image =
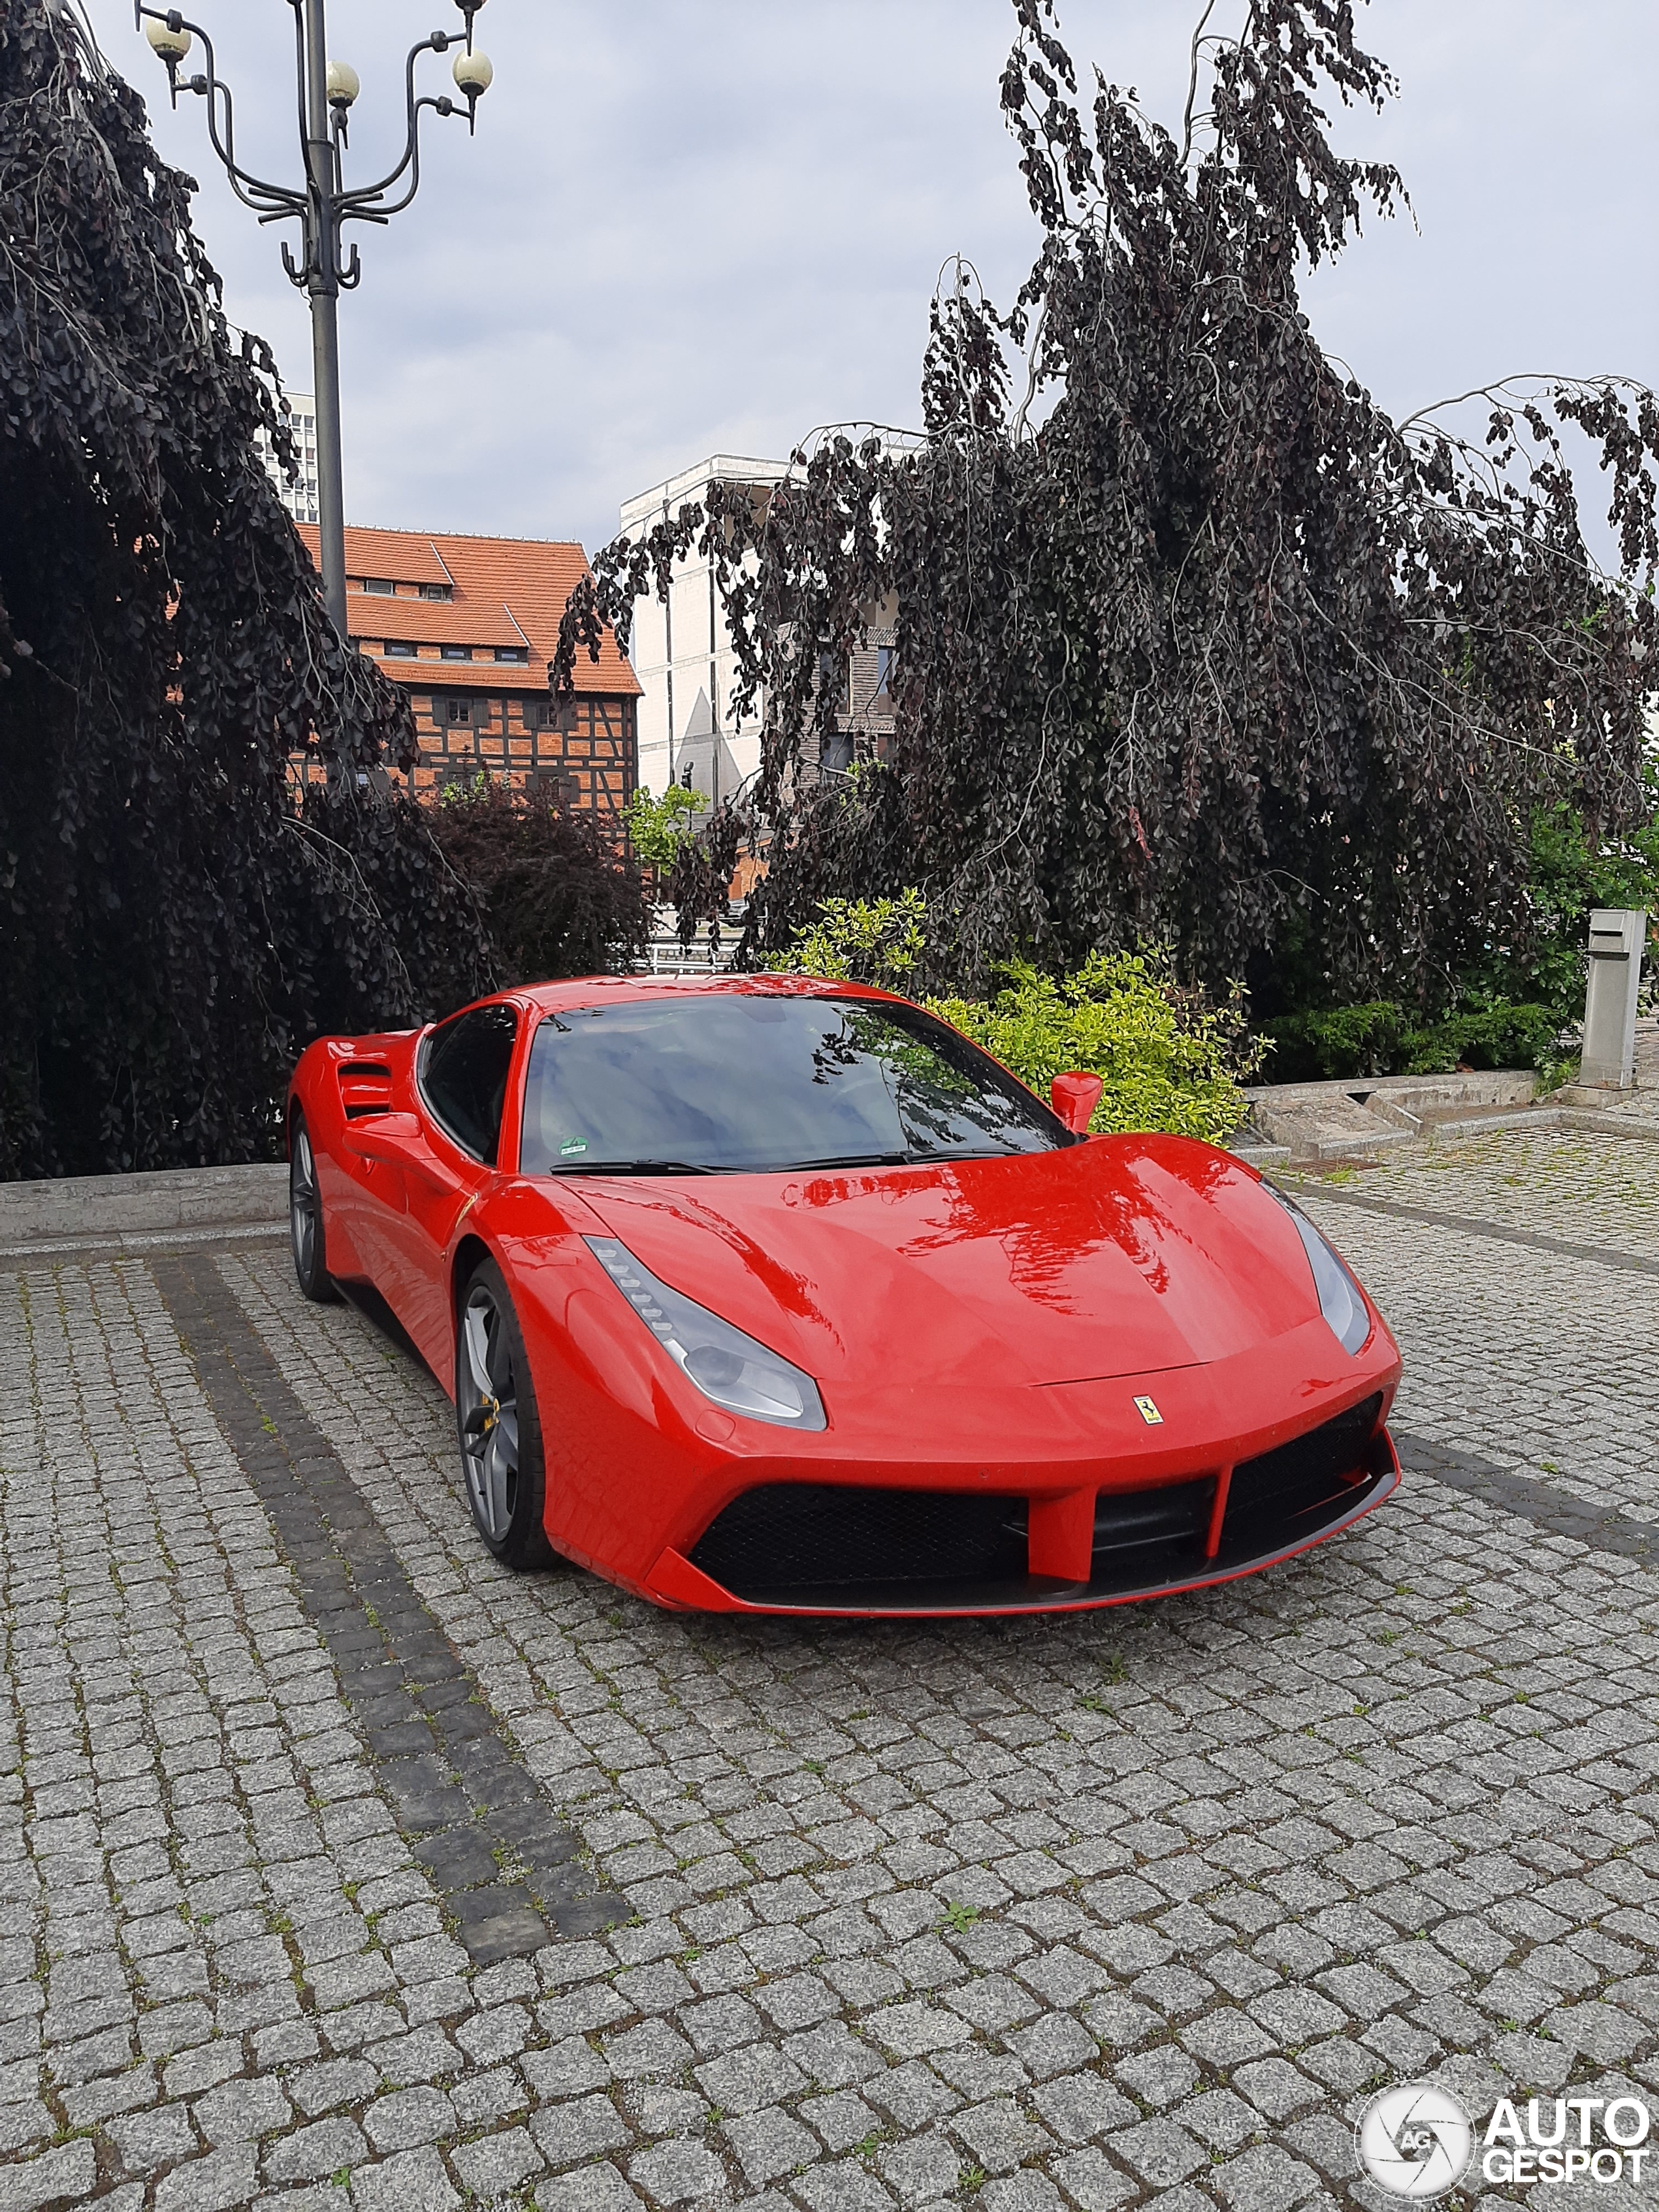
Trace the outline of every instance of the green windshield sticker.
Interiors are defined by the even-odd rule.
[[[572,1137],[566,1139],[559,1147],[561,1157],[570,1157],[585,1153],[588,1148],[587,1139],[579,1137]]]

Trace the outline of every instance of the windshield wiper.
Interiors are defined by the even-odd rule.
[[[553,1170],[556,1175],[570,1176],[600,1174],[617,1175],[670,1174],[706,1175],[721,1173],[720,1169],[682,1161],[658,1159],[634,1159],[622,1161],[603,1162],[581,1161],[562,1166]]]
[[[789,1162],[787,1172],[824,1169],[851,1168],[881,1165],[904,1165],[916,1164],[917,1156],[904,1151],[824,1158]]]

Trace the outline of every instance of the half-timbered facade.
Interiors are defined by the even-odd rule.
[[[638,781],[637,703],[641,688],[607,629],[598,664],[579,653],[572,698],[556,703],[547,675],[564,605],[587,565],[580,544],[349,527],[345,534],[350,641],[410,693],[420,750],[414,785],[422,794],[483,773],[556,793],[583,811],[617,811],[630,799]],[[301,534],[317,559],[318,532],[301,525]]]

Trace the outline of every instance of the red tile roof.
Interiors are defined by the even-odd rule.
[[[441,661],[434,652],[381,664],[396,680],[423,687],[436,682],[544,691],[560,622],[571,591],[588,568],[580,544],[400,532],[348,526],[345,532],[349,621],[351,634],[375,653],[388,638],[434,648],[444,644],[468,645],[480,650],[474,662]],[[637,696],[642,689],[607,628],[597,665],[583,651],[577,655],[573,684],[577,693]],[[496,663],[493,647],[528,645],[528,665]],[[453,599],[424,600],[416,588],[424,582],[453,584]],[[364,593],[364,578],[392,581],[402,588],[394,595]],[[297,527],[315,562],[319,556],[319,531],[301,523]]]

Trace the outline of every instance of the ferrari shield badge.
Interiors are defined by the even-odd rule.
[[[1137,1395],[1133,1402],[1144,1422],[1149,1425],[1162,1425],[1164,1418],[1154,1400],[1151,1396]]]

